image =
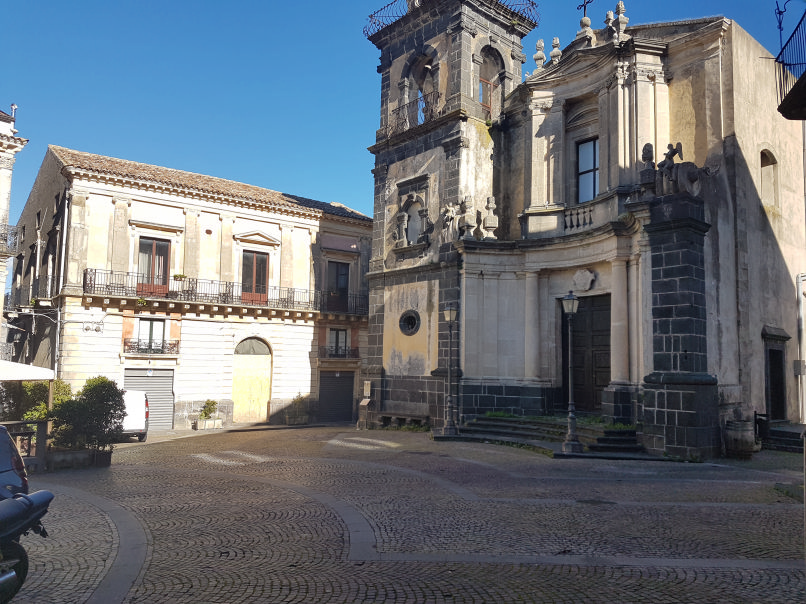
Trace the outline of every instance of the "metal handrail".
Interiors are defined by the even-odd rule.
[[[319,357],[322,358],[360,359],[359,348],[350,348],[342,346],[321,346],[319,349]]]
[[[22,240],[21,235],[22,229],[8,224],[0,224],[0,256],[4,256],[8,257],[15,256],[22,251]]]
[[[430,4],[436,0],[394,0],[368,16],[368,21],[363,30],[365,37],[369,38],[376,33],[406,15],[411,9]],[[511,0],[498,0],[497,4],[499,4],[534,24],[535,27],[539,22],[538,4],[531,0],[523,0],[519,2]]]
[[[792,34],[784,45],[776,58],[777,71],[776,75],[779,95],[779,103],[781,103],[800,77],[806,72],[806,11],[802,17]]]
[[[153,340],[133,338],[125,338],[123,344],[124,353],[131,354],[169,354],[174,355],[179,354],[179,340]]]
[[[316,311],[362,315],[368,315],[369,297],[367,293],[351,294],[282,287],[244,287],[242,283],[211,280],[186,277],[171,277],[155,283],[142,274],[98,269],[85,269],[83,279],[83,293],[92,295],[130,297],[140,300],[166,300],[218,305],[253,306],[289,310]]]
[[[440,93],[435,91],[424,95],[419,95],[418,98],[399,107],[393,110],[387,130],[387,137],[401,133],[413,127],[427,123],[432,121],[439,117],[439,111],[438,106],[440,97]]]
[[[4,303],[6,309],[31,306],[38,300],[47,299],[52,298],[55,294],[55,280],[51,277],[42,277],[34,280],[29,284],[22,287],[15,287],[9,292],[5,294]]]

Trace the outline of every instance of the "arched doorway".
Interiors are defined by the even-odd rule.
[[[236,347],[234,356],[232,393],[233,405],[233,422],[263,422],[267,420],[268,414],[268,403],[271,397],[272,354],[269,345],[262,339],[255,337],[243,339]]]

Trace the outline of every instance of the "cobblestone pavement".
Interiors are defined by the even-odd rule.
[[[112,468],[79,470],[31,476],[32,489],[51,488],[57,496],[45,521],[50,538],[23,537],[31,559],[29,579],[14,603],[399,602],[424,603],[574,602],[806,602],[802,505],[775,485],[802,483],[802,456],[763,451],[748,462],[681,463],[548,458],[521,450],[484,444],[430,441],[428,434],[390,431],[356,431],[344,426],[297,429],[251,429],[123,445],[114,452]]]

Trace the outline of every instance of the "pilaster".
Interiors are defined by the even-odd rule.
[[[650,451],[685,458],[699,458],[717,456],[721,449],[719,428],[717,379],[707,373],[705,276],[703,251],[705,235],[711,226],[704,221],[704,202],[685,192],[657,198],[650,202],[650,223],[644,227],[649,236],[652,267],[652,300],[653,372],[644,377],[644,393],[641,417],[643,445]]]

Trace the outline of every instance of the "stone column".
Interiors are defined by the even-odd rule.
[[[538,298],[539,273],[536,271],[525,274],[525,293],[524,298],[525,304],[524,357],[524,378],[536,378],[539,374],[539,346],[541,338],[540,327],[540,308]]]
[[[611,262],[612,276],[611,305],[611,340],[610,344],[611,382],[602,394],[602,415],[611,422],[629,424],[634,421],[633,410],[633,400],[636,390],[629,382],[630,336],[629,317],[632,310],[629,296],[627,272],[627,259],[617,258]]]
[[[627,260],[622,258],[618,258],[611,261],[612,279],[611,306],[611,383],[624,384],[629,383],[629,360],[630,356],[629,335],[629,303],[627,269]]]
[[[640,277],[640,255],[636,254],[628,263],[628,280],[630,309],[629,314],[629,343],[630,382],[637,383],[641,374],[641,340],[640,334],[641,316],[641,310],[639,289]]]

